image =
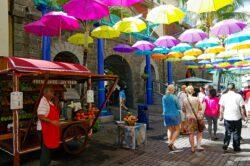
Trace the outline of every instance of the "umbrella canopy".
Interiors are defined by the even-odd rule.
[[[211,62],[208,60],[202,60],[198,62],[198,64],[202,64],[202,65],[206,64],[210,64]]]
[[[191,43],[195,43],[204,39],[208,37],[208,34],[203,31],[200,29],[189,29],[187,30],[180,35],[179,40],[181,40],[183,42]]]
[[[184,56],[195,56],[196,57],[202,54],[202,51],[200,49],[194,48],[189,50],[188,50],[184,52]]]
[[[117,30],[121,32],[128,33],[136,32],[140,32],[145,29],[146,29],[146,23],[140,19],[138,18],[130,17],[128,18],[124,18],[120,21],[116,23],[113,27]]]
[[[245,32],[243,31],[241,32],[239,32],[231,35],[227,37],[224,41],[224,42],[226,45],[242,42],[248,40],[250,40],[250,32],[245,31]]]
[[[230,58],[234,56],[237,56],[238,52],[235,50],[232,50],[228,51],[224,51],[219,53],[216,57],[217,58]]]
[[[250,42],[248,43],[247,43],[241,42],[243,43],[239,43],[232,45],[234,46],[226,47],[233,50],[237,50],[250,49]]]
[[[119,37],[120,34],[121,33],[112,27],[104,25],[103,25],[101,26],[100,26],[96,28],[91,32],[91,36],[98,38],[110,39],[113,38]]]
[[[205,79],[196,77],[191,77],[189,78],[178,80],[179,83],[212,83],[212,81],[210,80]]]
[[[77,19],[75,17],[71,16],[70,17],[67,13],[61,12],[57,12],[53,11],[48,13],[43,16],[42,15],[41,21],[48,26],[52,28],[56,28],[60,30],[71,30],[69,31],[75,30],[80,28],[80,26]]]
[[[221,58],[219,59],[211,59],[211,63],[214,64],[218,64],[224,62],[225,62],[225,60]]]
[[[211,53],[215,54],[225,51],[225,48],[222,46],[214,46],[216,47],[207,48],[205,51],[205,53]]]
[[[83,21],[90,20],[98,20],[109,15],[109,9],[107,5],[98,0],[72,0],[70,1],[64,5],[63,6],[64,11],[68,13],[68,14],[77,18]]]
[[[157,46],[170,48],[174,46],[175,46],[180,43],[179,40],[178,41],[175,37],[171,36],[162,36],[160,37],[153,43]]]
[[[184,52],[193,48],[192,46],[186,43],[180,43],[175,46],[171,48],[171,51],[176,52]]]
[[[101,0],[102,2],[109,6],[120,6],[129,7],[135,4],[144,1],[142,0]]]
[[[225,6],[229,5],[233,3],[233,0],[198,0],[200,1],[194,0],[188,0],[187,5],[187,10],[193,12],[198,13],[202,13],[216,11],[224,7]]]
[[[170,24],[172,23],[181,21],[184,17],[185,15],[183,11],[176,7],[172,5],[161,5],[152,9],[147,15],[146,20],[156,24]]]
[[[227,59],[227,62],[232,63],[233,63],[243,60],[245,58],[238,56],[240,57],[234,57]]]
[[[195,46],[196,47],[203,49],[207,49],[207,48],[216,46],[220,45],[220,42],[218,38],[208,38],[210,39],[205,39],[196,43]]]
[[[148,50],[143,51],[141,50],[136,50],[135,53],[135,55],[142,56],[147,55],[151,55],[152,53],[152,51]]]
[[[162,60],[167,59],[167,56],[166,55],[157,53],[158,54],[153,54],[151,57],[152,59],[157,60]]]
[[[124,53],[130,53],[134,51],[135,49],[129,45],[125,44],[120,44],[116,45],[113,49],[114,51]]]
[[[51,27],[49,27],[46,25],[40,20],[33,22],[25,25],[24,28],[25,31],[29,33],[31,33],[37,36],[59,36],[60,33],[59,30]]]
[[[167,55],[169,59],[170,58],[179,58],[183,57],[183,54],[179,52],[171,52]]]
[[[139,50],[144,51],[150,51],[154,49],[155,47],[155,45],[147,41],[141,40],[142,41],[137,41],[132,47]]]
[[[232,19],[227,19],[229,20],[224,20],[217,23],[212,27],[211,28],[211,32],[213,35],[221,37],[230,35],[235,33],[238,32],[242,31],[247,25],[246,23],[238,20]]]
[[[156,47],[153,49],[153,53],[164,54],[166,54],[170,52],[171,51],[167,48],[163,47]]]
[[[197,59],[202,60],[209,60],[215,58],[215,54],[211,53],[204,53],[206,54],[201,54],[201,55],[197,57]]]
[[[230,63],[226,62],[224,62],[217,64],[216,67],[221,68],[228,68],[233,67]]]
[[[68,42],[72,44],[78,45],[82,45],[89,44],[93,43],[93,38],[92,38],[89,36],[82,33],[77,33],[73,35],[68,38]]]
[[[185,56],[180,59],[183,61],[193,61],[197,59],[195,56]]]
[[[235,62],[233,65],[236,67],[243,67],[250,66],[250,62],[248,61],[238,61],[240,62]]]

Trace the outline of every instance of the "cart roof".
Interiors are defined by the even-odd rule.
[[[9,73],[13,72],[14,71],[21,74],[32,75],[49,75],[53,77],[57,77],[64,76],[67,80],[67,76],[72,79],[75,79],[69,76],[76,76],[81,78],[88,77],[104,79],[113,78],[117,76],[107,75],[99,75],[92,73],[91,72],[88,68],[79,64],[68,63],[60,62],[53,62],[44,60],[32,59],[16,57],[0,57],[0,74]]]

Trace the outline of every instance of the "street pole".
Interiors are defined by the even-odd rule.
[[[173,83],[173,76],[172,63],[171,62],[167,62],[167,79],[168,85]]]
[[[147,103],[148,105],[152,105],[153,104],[153,100],[152,96],[153,98],[152,91],[152,82],[151,67],[151,62],[150,55],[146,55],[146,68],[147,78],[146,87],[147,99]]]

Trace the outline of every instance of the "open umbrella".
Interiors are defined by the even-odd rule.
[[[208,34],[204,32],[200,29],[189,29],[187,30],[180,35],[179,40],[181,40],[183,42],[191,43],[195,43],[204,39],[208,37]]]
[[[139,50],[144,51],[150,51],[154,49],[155,47],[155,45],[147,41],[141,40],[142,41],[137,41],[132,47]]]
[[[165,54],[169,53],[170,50],[168,48],[162,47],[156,47],[153,49],[153,53],[160,54]]]
[[[210,39],[205,39],[196,43],[195,46],[196,47],[203,49],[206,49],[210,47],[218,46],[220,43],[219,39],[217,38],[208,38]]]
[[[224,41],[224,42],[226,45],[242,42],[248,40],[250,40],[250,32],[248,31],[241,31],[243,32],[239,32],[231,35],[227,37]]]
[[[119,37],[120,33],[120,32],[116,30],[112,27],[104,25],[100,26],[96,28],[91,32],[91,36],[98,38],[110,39],[113,38]]]
[[[146,23],[140,19],[138,18],[130,17],[128,18],[124,18],[120,21],[116,23],[113,27],[117,30],[121,32],[128,33],[136,32],[140,32],[145,29],[146,29]]]
[[[192,46],[186,43],[180,43],[175,46],[171,48],[171,51],[176,52],[184,52],[193,48]]]
[[[151,57],[152,59],[157,60],[162,60],[167,59],[167,56],[163,54],[157,53],[156,54],[152,54]]]
[[[200,49],[194,48],[189,50],[188,50],[184,52],[184,56],[192,56],[196,57],[202,54],[202,51]]]
[[[142,0],[101,0],[102,2],[109,6],[120,6],[129,7],[135,4],[144,1]]]
[[[73,35],[68,38],[68,42],[72,44],[79,45],[85,45],[93,43],[93,38],[92,38],[89,36],[85,36],[85,34],[81,33],[77,33]]]
[[[245,22],[233,19],[227,19],[229,20],[224,20],[217,23],[212,27],[211,28],[211,33],[216,36],[222,37],[242,31],[247,25]]]
[[[183,61],[193,61],[197,59],[195,56],[185,56],[180,59]]]
[[[209,60],[215,58],[215,54],[211,53],[204,53],[206,54],[202,54],[197,57],[197,59],[202,60]]]
[[[215,54],[225,51],[225,48],[222,46],[214,46],[216,47],[211,47],[206,49],[205,52],[206,53],[211,53]]]
[[[215,66],[219,68],[229,68],[234,67],[228,62],[224,62],[220,63],[216,65]]]
[[[237,50],[250,49],[250,41],[249,43],[245,43],[244,42],[240,43],[234,44],[231,46],[227,47],[228,49]]]
[[[175,46],[181,42],[174,37],[172,36],[162,36],[160,37],[153,43],[157,46],[170,48],[174,46]]]
[[[140,56],[151,55],[154,53],[152,51],[148,50],[143,51],[141,50],[136,50],[135,53],[135,55]]]
[[[24,28],[25,31],[29,33],[31,33],[37,36],[59,36],[60,33],[59,30],[52,27],[49,27],[46,25],[40,20],[33,22],[25,25]]]
[[[156,24],[170,24],[172,23],[181,21],[184,18],[185,14],[183,11],[176,7],[172,5],[161,5],[154,8],[150,11],[149,11],[147,15],[146,20]]]
[[[116,45],[113,49],[114,51],[124,53],[130,53],[134,51],[135,49],[129,45],[125,44],[120,44]]]
[[[98,20],[109,15],[109,10],[107,5],[106,5],[102,2],[98,0],[72,0],[70,1],[64,5],[63,6],[64,11],[68,13],[68,14],[77,18],[83,21],[92,20]]]
[[[235,50],[231,50],[229,51],[224,51],[219,53],[216,57],[217,58],[230,58],[234,56],[237,56],[238,54],[239,53]]]
[[[232,4],[234,0],[197,0],[199,1],[195,0],[188,0],[187,3],[187,10],[193,12],[198,13],[202,13],[216,11],[224,7],[225,6]]]
[[[201,65],[209,64],[212,62],[208,60],[202,60],[197,63],[199,64],[203,64]]]
[[[212,81],[211,80],[207,80],[202,78],[195,77],[191,77],[189,78],[178,80],[179,83],[212,83]]]
[[[225,62],[225,60],[221,58],[219,59],[211,59],[211,63],[214,64],[218,64],[224,62]]]
[[[244,60],[244,57],[236,56],[238,57],[234,57],[227,59],[227,62],[232,63],[233,63]]]

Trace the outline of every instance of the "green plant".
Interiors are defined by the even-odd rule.
[[[93,129],[93,131],[95,134],[98,130],[99,132],[100,126],[100,120],[98,119],[92,129]]]

